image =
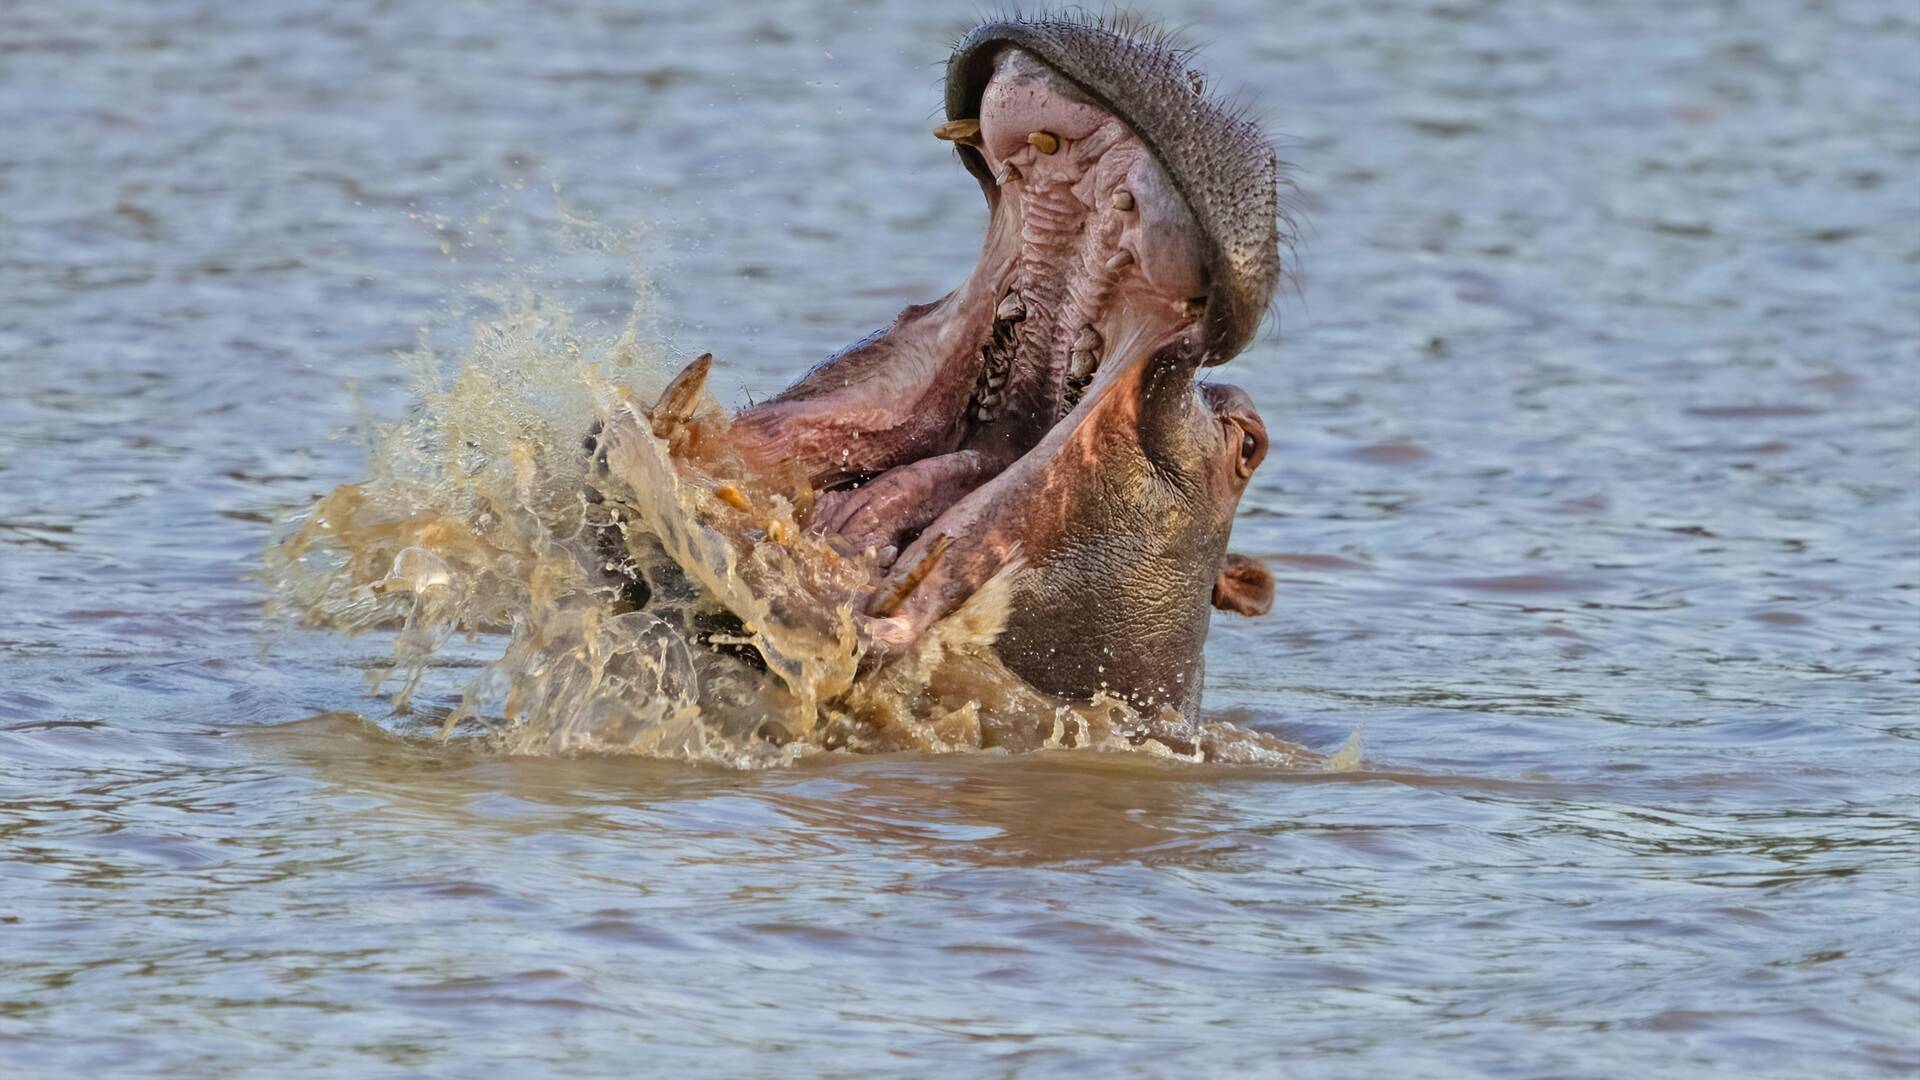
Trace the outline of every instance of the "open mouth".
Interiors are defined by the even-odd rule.
[[[918,540],[939,535],[942,516],[975,491],[992,490],[1016,463],[1064,444],[1048,433],[1086,421],[1090,404],[1130,368],[1171,349],[1191,356],[1190,367],[1224,362],[1244,347],[1264,311],[1278,273],[1274,157],[1256,129],[1210,99],[1179,53],[1099,26],[1067,21],[1013,21],[980,26],[962,42],[948,65],[947,119],[934,133],[951,142],[987,197],[990,223],[978,259],[963,285],[937,301],[909,308],[887,329],[834,356],[781,395],[739,415],[734,434],[766,458],[801,466],[818,494],[812,524],[855,549],[873,549],[887,566]]]

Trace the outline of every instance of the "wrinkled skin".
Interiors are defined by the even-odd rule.
[[[800,470],[817,494],[810,527],[877,554],[890,573],[868,604],[876,646],[898,645],[948,613],[1016,555],[1024,561],[1012,622],[997,647],[1011,667],[1043,690],[1081,699],[1103,690],[1138,702],[1196,707],[1209,607],[1264,612],[1272,580],[1252,561],[1223,554],[1234,510],[1266,438],[1245,394],[1226,386],[1195,387],[1197,369],[1227,361],[1250,341],[1280,276],[1276,159],[1257,129],[1209,98],[1183,52],[1087,21],[1044,19],[991,22],[965,36],[948,63],[945,137],[980,184],[989,208],[988,230],[971,275],[949,295],[902,312],[889,327],[822,363],[781,394],[736,416],[731,433],[751,459]]]
[[[1006,472],[993,491],[978,491],[949,510],[898,561],[911,569],[942,541],[947,548],[894,616],[897,634],[908,640],[963,601],[985,577],[1018,558],[1025,568],[1014,580],[1010,622],[995,648],[1009,668],[1044,691],[1081,700],[1103,691],[1147,710],[1164,704],[1188,715],[1198,706],[1210,606],[1247,614],[1265,613],[1271,601],[1272,580],[1262,566],[1224,551],[1238,501],[1268,448],[1265,427],[1244,390],[1223,384],[1191,385],[1196,350],[1176,345],[1129,369],[1098,392],[1081,423],[1049,433],[1050,453],[1029,455]]]

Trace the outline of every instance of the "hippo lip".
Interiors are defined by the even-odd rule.
[[[1266,308],[1279,273],[1275,158],[1254,126],[1207,98],[1184,53],[1113,27],[1069,20],[1014,20],[986,24],[963,38],[947,68],[946,122],[936,128],[980,183],[990,209],[987,235],[973,270],[960,287],[933,303],[908,308],[890,327],[828,360],[781,395],[739,414],[733,431],[751,454],[803,469],[819,495],[811,525],[891,560],[891,554],[956,523],[946,513],[971,494],[1004,490],[997,478],[1031,455],[1056,453],[1065,435],[1091,415],[1088,404],[1144,359],[1176,352],[1187,379],[1199,365],[1225,362],[1246,345]]]

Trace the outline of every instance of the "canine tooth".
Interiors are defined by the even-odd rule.
[[[1076,349],[1070,355],[1070,362],[1069,379],[1087,380],[1098,367],[1098,358],[1092,351]]]
[[[1044,155],[1051,155],[1057,152],[1059,148],[1059,139],[1050,132],[1042,131],[1033,131],[1028,136],[1026,141]]]
[[[1131,251],[1122,249],[1109,258],[1105,264],[1105,268],[1110,272],[1118,271],[1133,263],[1135,257]]]
[[[980,122],[976,119],[959,119],[948,121],[938,125],[932,130],[935,137],[944,141],[967,143],[976,140],[981,130]]]
[[[650,427],[656,438],[664,438],[693,415],[712,364],[712,353],[703,353],[672,379],[660,396],[650,415]]]
[[[738,510],[747,510],[751,508],[751,504],[740,490],[730,485],[726,485],[715,489],[714,493],[721,501]]]
[[[1071,348],[1075,351],[1090,351],[1097,350],[1101,343],[1100,337],[1095,329],[1091,326],[1085,326],[1075,340]]]
[[[1113,192],[1110,197],[1110,204],[1116,209],[1123,211],[1131,211],[1135,205],[1134,197],[1130,191],[1124,189],[1120,189]]]
[[[913,564],[870,598],[866,606],[866,615],[883,618],[894,615],[928,575],[952,542],[951,534],[941,534]]]
[[[1008,162],[998,181],[1002,186],[1022,179],[1022,175],[1017,166]]]
[[[1017,291],[1008,293],[999,304],[995,314],[996,320],[1009,321],[1016,321],[1024,318],[1026,314],[1023,299]]]

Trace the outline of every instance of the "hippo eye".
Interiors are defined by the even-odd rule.
[[[1235,473],[1243,480],[1249,478],[1264,456],[1267,450],[1264,433],[1256,426],[1250,426],[1238,421],[1228,421],[1230,427],[1238,429],[1241,435],[1238,445],[1238,456],[1234,464]]]

